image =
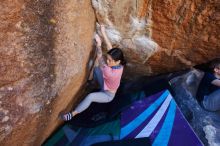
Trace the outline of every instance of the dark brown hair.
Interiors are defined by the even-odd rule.
[[[126,65],[126,61],[125,61],[123,53],[121,49],[117,48],[113,48],[106,53],[111,56],[113,60],[114,59],[116,61],[120,60],[120,64],[122,65]]]

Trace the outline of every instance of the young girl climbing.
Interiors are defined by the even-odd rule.
[[[112,46],[106,34],[105,28],[102,24],[101,27],[101,33],[107,46],[108,53],[107,51],[106,62],[103,56],[101,45],[102,43],[101,38],[97,35],[95,36],[97,52],[97,57],[98,63],[95,67],[93,71],[93,80],[98,82],[99,85],[101,89],[99,92],[95,92],[88,94],[82,102],[71,112],[65,114],[60,117],[65,121],[69,121],[70,120],[76,115],[82,112],[88,108],[92,102],[105,103],[112,101],[120,84],[121,77],[123,72],[124,65],[126,64],[122,50],[118,48],[112,48]]]

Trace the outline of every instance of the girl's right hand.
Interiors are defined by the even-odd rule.
[[[100,25],[102,34],[104,34],[106,30],[105,31],[105,26],[104,25]]]
[[[101,44],[102,42],[100,37],[97,33],[95,36],[95,40],[97,44],[97,46],[101,46]]]

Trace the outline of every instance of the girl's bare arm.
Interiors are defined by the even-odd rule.
[[[100,25],[101,27],[101,32],[103,36],[105,42],[107,46],[107,50],[108,50],[112,49],[112,45],[109,39],[106,34],[106,31],[104,25]]]
[[[100,67],[104,66],[106,64],[104,59],[103,56],[101,45],[101,39],[98,34],[97,36],[96,34],[95,39],[96,41],[97,55],[98,62]]]

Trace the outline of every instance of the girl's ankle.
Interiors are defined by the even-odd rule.
[[[71,114],[73,118],[76,114],[79,114],[75,111],[72,111]]]

